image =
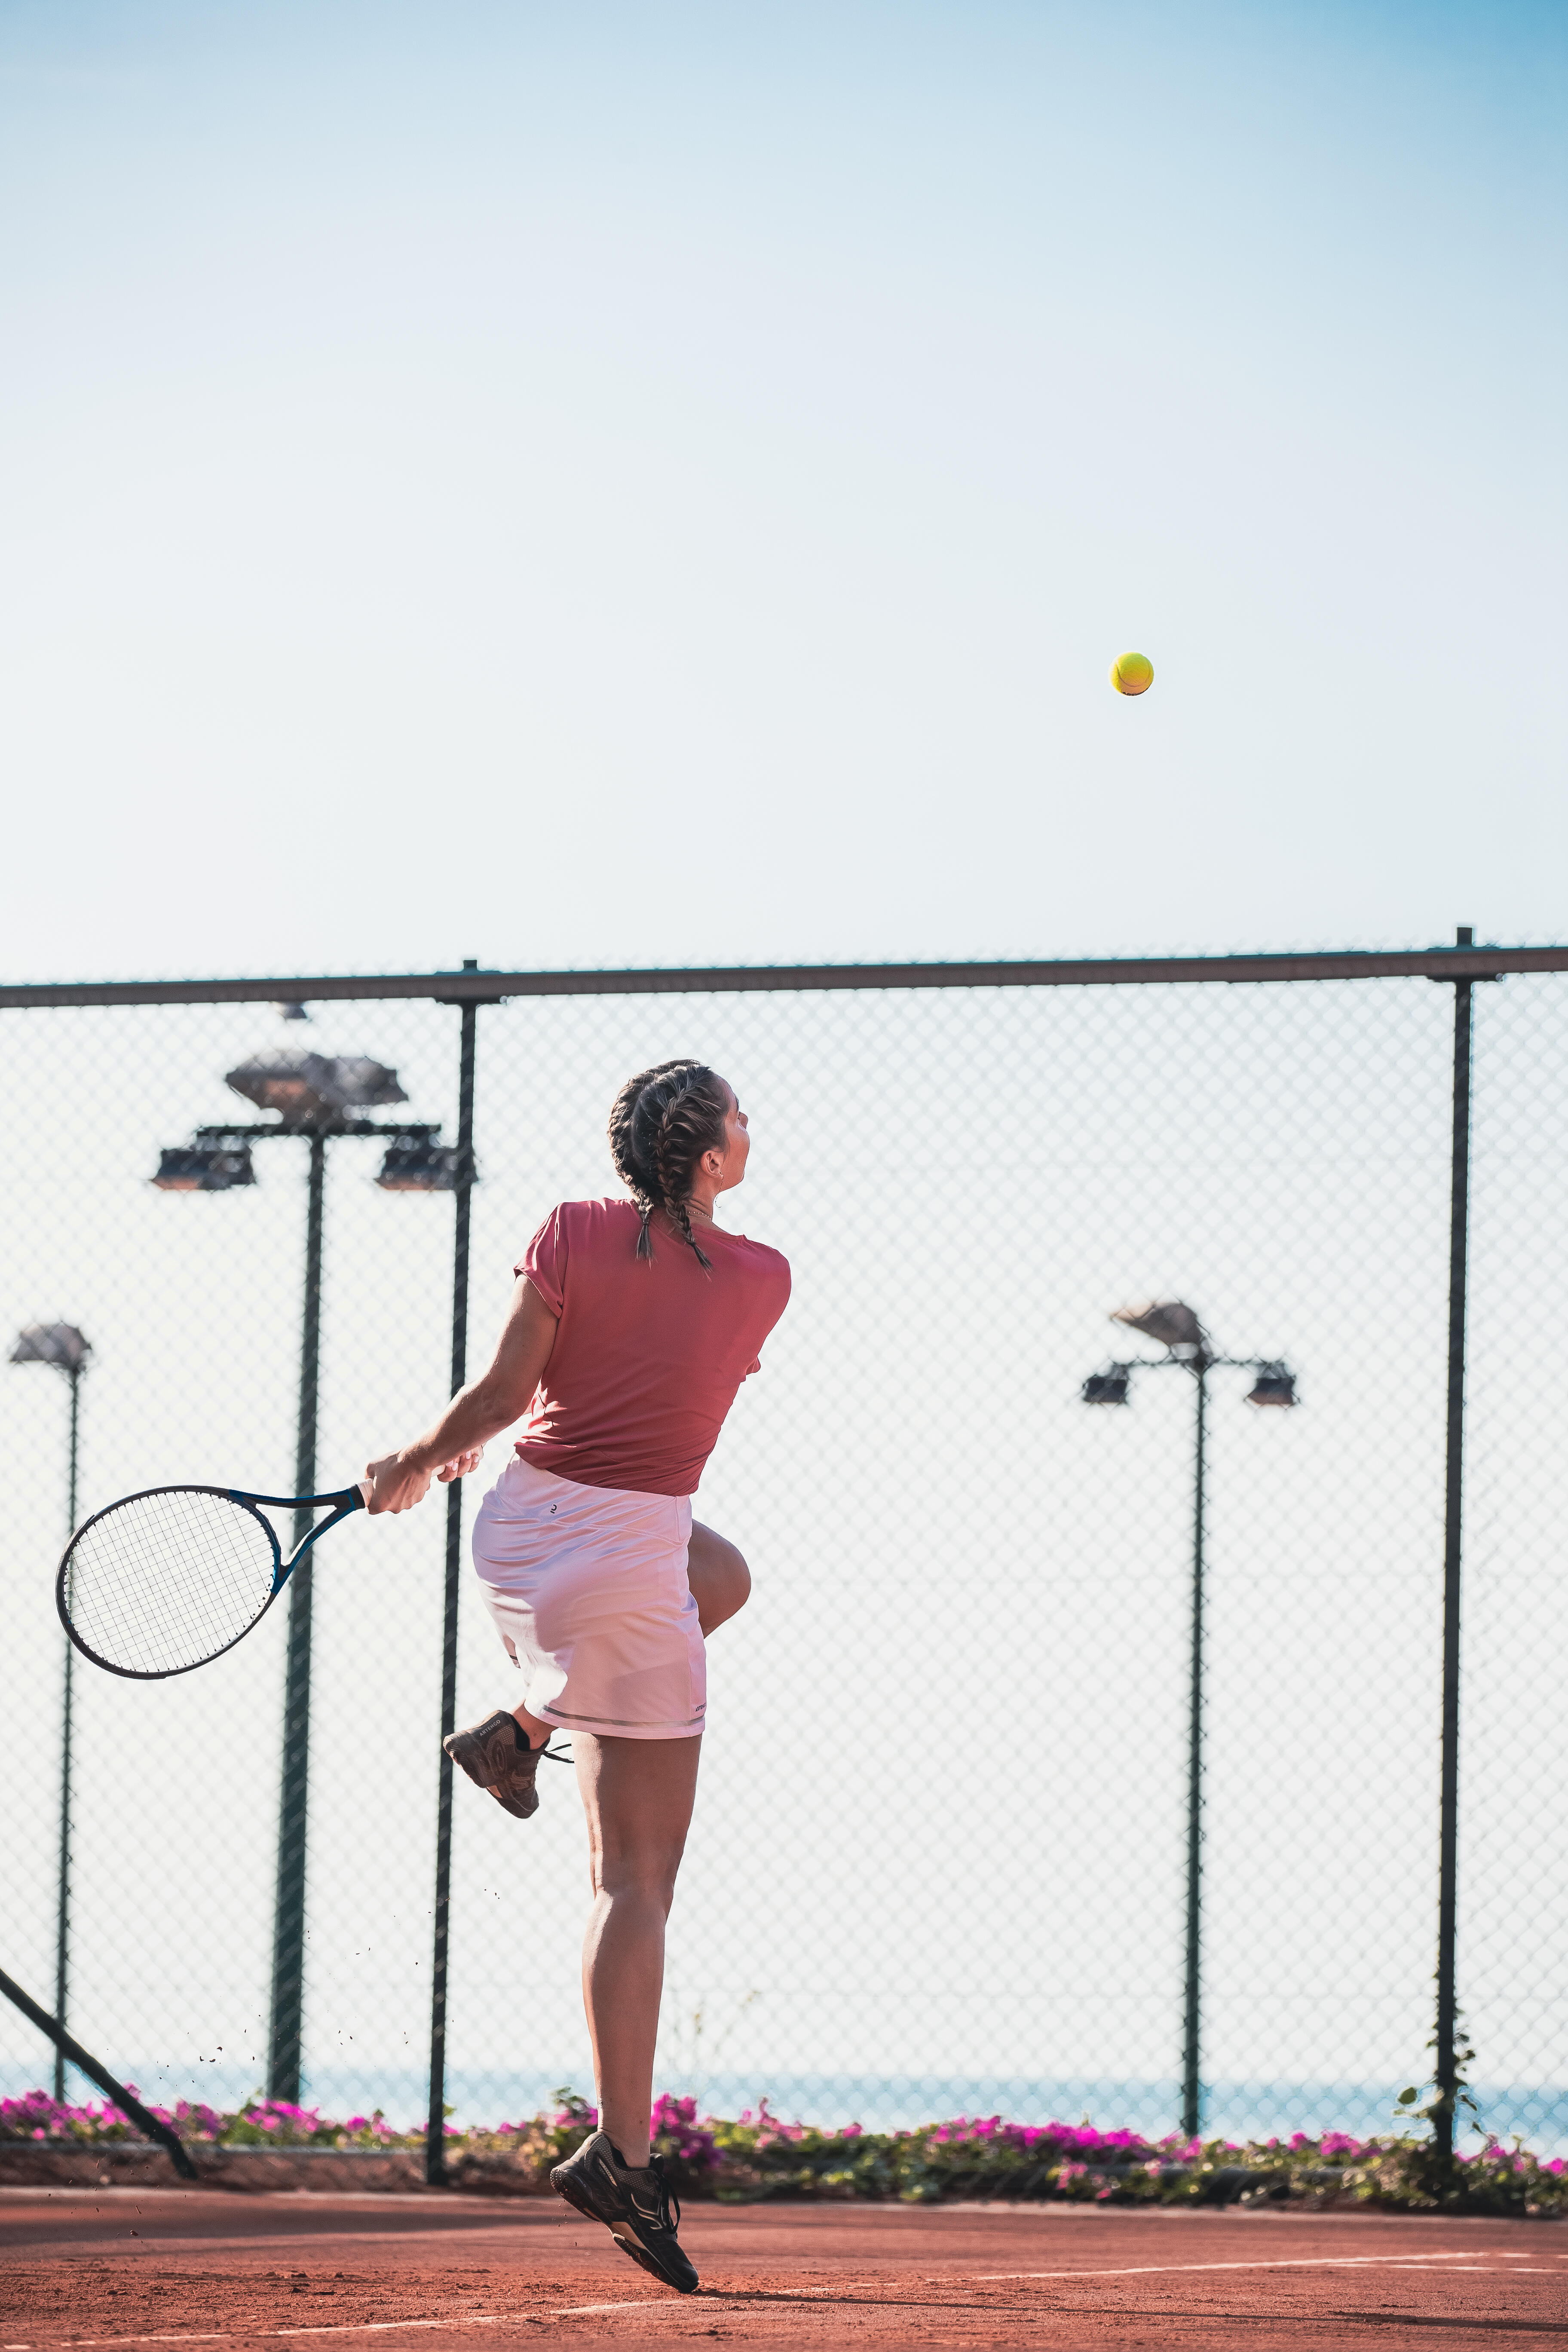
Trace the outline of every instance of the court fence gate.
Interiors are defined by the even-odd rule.
[[[415,1433],[483,1357],[526,1240],[556,1200],[616,1191],[603,1131],[611,1097],[632,1070],[686,1054],[727,1076],[752,1120],[752,1171],[722,1213],[790,1256],[795,1293],[731,1417],[696,1506],[751,1558],[754,1599],[714,1640],[702,1790],[671,1932],[658,2084],[703,2105],[888,2126],[964,2112],[1234,2135],[1387,2128],[1402,2085],[1427,2084],[1439,2143],[1488,2130],[1568,2147],[1565,1489],[1568,949],[1474,945],[1423,950],[1060,962],[342,976],[0,987],[9,1097],[26,1112],[6,1164],[5,1928],[0,1964],[146,2100],[234,2105],[254,2093],[410,2123],[444,2116],[494,2125],[590,2083],[574,1958],[584,1900],[575,1799],[563,1772],[526,1825],[451,1780],[439,1736],[511,1695],[465,1570],[463,1532],[487,1474],[395,1520],[351,1520],[247,1643],[196,1675],[135,1685],[74,1662],[54,1611],[54,1570],[68,1527],[122,1492],[181,1479],[309,1493]],[[76,2079],[35,2022],[0,2009],[0,2094]]]

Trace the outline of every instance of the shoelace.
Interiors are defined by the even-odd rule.
[[[658,2226],[673,2233],[678,2231],[681,2210],[678,2197],[664,2178],[661,2159],[657,2156],[650,2156],[649,2168],[653,2173],[658,2189],[657,2206]]]

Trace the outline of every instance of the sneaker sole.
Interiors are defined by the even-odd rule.
[[[448,1758],[473,1783],[493,1798],[513,1817],[528,1820],[537,1810],[539,1801],[536,1789],[531,1788],[528,1793],[532,1801],[526,1805],[503,1794],[498,1785],[487,1777],[488,1768],[481,1744],[468,1734],[457,1733],[442,1742]]]

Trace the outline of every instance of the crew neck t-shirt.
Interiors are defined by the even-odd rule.
[[[788,1303],[791,1281],[788,1261],[775,1250],[713,1225],[697,1231],[710,1271],[659,1215],[650,1228],[652,1260],[637,1257],[640,1213],[628,1201],[607,1199],[563,1202],[544,1220],[514,1272],[528,1278],[558,1321],[552,1351],[515,1450],[531,1465],[584,1485],[685,1496],[693,1494],[742,1380],[760,1370],[759,1349]]]

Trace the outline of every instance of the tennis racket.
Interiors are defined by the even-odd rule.
[[[282,1497],[215,1486],[176,1486],[147,1490],[123,1498],[89,1517],[76,1533],[61,1562],[57,1583],[58,1613],[73,1645],[94,1664],[128,1679],[159,1679],[190,1671],[227,1652],[260,1621],[306,1553],[332,1527],[367,1504],[367,1491],[358,1485],[326,1495]],[[262,1506],[289,1509],[326,1507],[332,1514],[308,1532],[287,1558]]]

